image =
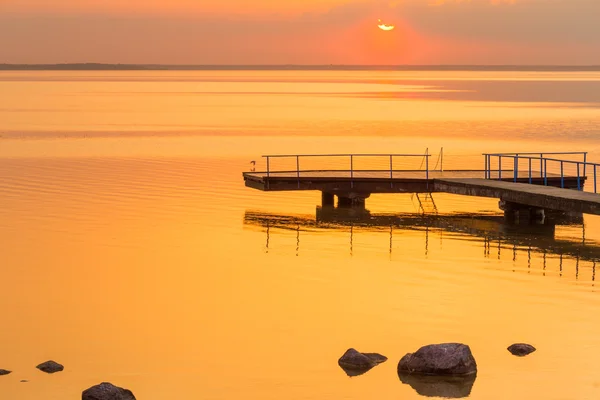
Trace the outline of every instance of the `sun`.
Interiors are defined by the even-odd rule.
[[[386,31],[390,31],[394,29],[396,27],[393,25],[389,25],[382,22],[380,18],[378,21],[378,27],[382,30]]]

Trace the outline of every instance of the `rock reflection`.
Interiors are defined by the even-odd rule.
[[[410,385],[419,395],[427,397],[458,398],[462,398],[467,397],[471,394],[472,388],[476,379],[476,375],[460,376],[436,376],[418,375],[399,373],[401,383]]]
[[[347,376],[352,377],[354,377],[362,375],[371,370],[373,367],[368,368],[364,369],[351,369],[340,365],[340,368],[345,372]]]

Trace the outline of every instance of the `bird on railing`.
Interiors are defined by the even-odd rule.
[[[252,164],[252,167],[251,172],[255,172],[255,169],[256,161],[252,160],[251,162],[250,160],[250,164]]]

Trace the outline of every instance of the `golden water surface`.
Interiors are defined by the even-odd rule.
[[[423,153],[428,146],[435,161],[442,146],[448,168],[482,168],[484,151],[590,151],[589,158],[600,162],[600,73],[382,72],[287,71],[233,72],[85,72],[0,72],[0,321],[0,367],[15,372],[0,378],[0,399],[79,399],[81,391],[104,380],[132,390],[138,399],[419,399],[418,390],[399,380],[395,369],[401,356],[425,344],[459,341],[470,345],[480,369],[469,396],[474,399],[591,399],[600,397],[600,293],[596,286],[596,260],[600,258],[600,217],[588,216],[556,224],[512,226],[503,219],[496,200],[433,194],[433,199],[404,194],[371,196],[364,214],[322,214],[319,192],[264,193],[244,187],[241,172],[250,169],[252,159],[263,169],[262,153]],[[365,374],[350,379],[336,362],[348,347],[385,354],[390,360]],[[512,357],[505,348],[515,342],[530,342],[539,350],[526,358]],[[34,367],[49,358],[66,365],[64,372],[46,376]],[[426,387],[423,394],[449,395]]]

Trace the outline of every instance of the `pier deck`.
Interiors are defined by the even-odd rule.
[[[587,153],[551,153],[556,154],[583,154],[585,160],[577,161],[545,157],[538,153],[521,153],[485,154],[485,170],[429,170],[429,153],[424,155],[341,155],[267,156],[267,170],[263,172],[243,172],[245,186],[264,191],[318,190],[322,192],[323,206],[333,206],[334,196],[338,197],[338,206],[364,205],[366,199],[373,193],[430,193],[441,192],[472,196],[497,198],[515,208],[547,209],[600,215],[600,196],[597,192],[597,168],[599,164],[586,162]],[[300,157],[349,157],[350,169],[300,169]],[[389,160],[389,169],[353,169],[358,157],[384,157],[384,161]],[[269,158],[292,158],[296,166],[296,170],[274,170],[269,167]],[[421,165],[414,169],[394,169],[394,163],[397,157],[411,158],[424,157]],[[592,193],[583,191],[587,178],[586,172],[593,175]],[[532,165],[538,165],[540,170],[533,170]],[[504,168],[506,163],[514,168]],[[499,166],[492,169],[492,164]]]

